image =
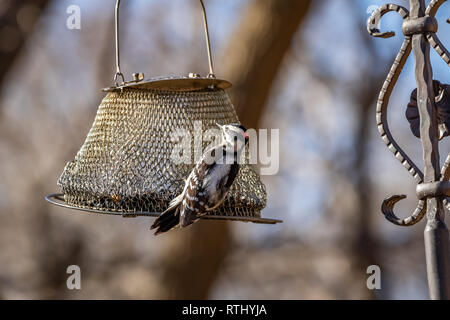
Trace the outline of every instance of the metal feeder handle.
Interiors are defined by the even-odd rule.
[[[120,51],[119,46],[120,48],[119,31],[119,14],[120,4],[121,0],[117,0],[115,7],[115,42],[116,64],[116,72],[114,78],[115,85],[118,87],[119,85],[118,80],[119,76],[122,80],[121,84],[125,83],[124,75],[121,71],[120,64]],[[206,11],[203,0],[199,0],[202,8],[203,16],[204,27],[206,42],[208,56],[209,66],[209,71],[208,78],[215,78],[215,74],[214,74],[212,58],[210,40],[208,26]]]

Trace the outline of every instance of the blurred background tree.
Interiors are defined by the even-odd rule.
[[[19,1],[5,0],[0,3],[0,81],[0,87],[1,89],[2,82],[7,73],[22,49],[25,42],[28,37],[32,32],[39,17],[50,1],[48,0],[23,0]]]
[[[378,137],[374,118],[377,94],[400,43],[398,38],[380,41],[365,34],[365,22],[371,10],[385,1],[323,0],[319,1],[233,0],[228,1],[206,0],[217,75],[234,83],[230,93],[241,120],[247,127],[280,128],[280,170],[277,175],[263,177],[268,193],[268,206],[262,214],[286,220],[283,225],[265,226],[237,223],[199,222],[191,228],[155,238],[148,230],[150,219],[125,219],[68,211],[48,205],[43,199],[44,194],[56,191],[55,182],[65,163],[71,159],[83,143],[103,94],[99,89],[111,85],[114,71],[113,15],[114,1],[77,1],[82,13],[82,30],[66,29],[67,8],[73,1],[3,1],[0,6],[0,214],[0,298],[217,298],[290,299],[427,298],[427,292],[422,239],[423,224],[407,230],[388,225],[379,212],[380,201],[387,195],[404,189],[414,196],[408,175],[392,157]],[[207,73],[199,3],[195,0],[148,1],[134,0],[125,2],[121,13],[123,65],[128,77],[132,72],[145,71],[147,77],[168,74]],[[393,111],[390,117],[395,135],[417,162],[421,163],[420,143],[411,135],[403,113],[415,82],[409,62],[392,99]],[[72,264],[80,265],[82,272],[82,291],[71,291],[66,288],[66,267]],[[368,291],[366,268],[373,263],[382,267],[382,290]],[[436,78],[448,83],[450,79],[447,66],[434,56]],[[401,34],[400,19],[393,14],[382,27]],[[415,204],[406,202],[401,208],[405,216]],[[445,43],[450,37],[443,24],[440,37]]]

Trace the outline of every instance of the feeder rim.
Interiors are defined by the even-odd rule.
[[[118,86],[114,86],[102,89],[102,91],[108,92],[121,91],[125,88],[144,89],[148,89],[162,91],[181,91],[179,92],[197,91],[207,89],[213,90],[216,89],[229,89],[232,85],[229,81],[225,80],[208,77],[202,77],[195,74],[191,74],[187,76],[167,76],[151,78],[146,80],[138,80],[125,82]]]
[[[140,216],[155,217],[159,217],[161,213],[153,212],[143,212],[139,211],[135,212],[123,212],[93,209],[73,206],[66,203],[64,199],[64,195],[61,193],[56,193],[52,194],[48,194],[45,198],[45,200],[54,205],[65,208],[70,209],[101,214],[108,214],[117,216],[121,216],[125,218],[132,218]],[[261,224],[273,224],[282,223],[282,220],[265,218],[251,217],[229,216],[219,216],[210,215],[201,217],[201,219],[206,220],[220,220],[224,221],[228,220],[233,221],[249,222]]]

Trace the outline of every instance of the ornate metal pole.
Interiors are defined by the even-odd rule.
[[[439,8],[446,0],[432,0],[427,7],[424,0],[410,0],[410,11],[403,7],[392,4],[384,5],[374,12],[368,21],[368,30],[371,35],[386,38],[394,36],[394,32],[381,32],[377,27],[383,15],[391,11],[397,11],[403,18],[403,24],[402,28],[405,38],[399,53],[384,84],[379,97],[377,108],[377,123],[380,134],[387,146],[415,179],[417,183],[418,206],[411,216],[403,220],[398,218],[393,212],[395,204],[407,196],[401,195],[396,195],[384,200],[381,210],[388,220],[397,225],[404,226],[410,226],[419,222],[426,214],[428,222],[424,233],[428,280],[431,299],[450,299],[450,261],[449,232],[444,222],[445,214],[444,205],[450,207],[447,198],[450,194],[450,154],[445,162],[444,166],[440,172],[439,140],[448,135],[450,126],[450,87],[433,80],[433,74],[430,59],[430,47],[431,45],[450,67],[450,54],[440,41],[436,34],[438,26],[435,16]],[[417,85],[417,89],[413,91],[406,115],[411,124],[411,129],[416,136],[421,138],[423,148],[424,174],[420,170],[395,141],[390,132],[387,120],[387,110],[390,96],[405,63],[412,50],[415,58],[415,73]]]

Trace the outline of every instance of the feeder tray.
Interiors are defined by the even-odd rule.
[[[143,73],[133,74],[133,80],[126,82],[120,70],[118,20],[120,0],[116,4],[116,65],[115,86],[103,89],[107,92],[99,107],[93,124],[83,145],[73,160],[67,163],[57,183],[62,189],[62,194],[50,194],[45,198],[49,202],[62,207],[104,214],[120,215],[124,217],[149,216],[159,216],[168,206],[170,201],[183,191],[185,181],[195,164],[174,163],[171,158],[173,150],[179,142],[171,140],[171,134],[181,127],[190,133],[192,146],[195,132],[194,124],[201,120],[202,133],[211,128],[216,128],[216,123],[226,124],[239,122],[234,108],[225,90],[231,86],[230,82],[214,78],[205,10],[201,0],[204,16],[210,71],[207,77],[191,74],[185,77],[169,77],[144,80]],[[240,170],[223,204],[201,219],[230,220],[270,224],[281,222],[280,220],[261,218],[260,211],[266,206],[266,190],[253,166],[244,163],[240,165]],[[203,151],[209,142],[203,142]]]

